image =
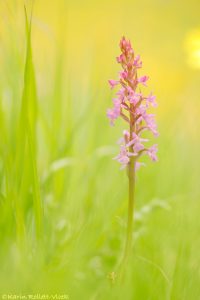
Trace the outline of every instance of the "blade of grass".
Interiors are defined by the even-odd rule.
[[[41,236],[42,230],[42,207],[40,194],[40,190],[39,179],[37,170],[37,166],[36,135],[37,110],[37,96],[35,75],[33,62],[32,57],[31,35],[32,15],[30,19],[30,24],[28,21],[27,12],[25,7],[26,28],[27,36],[27,47],[26,64],[24,78],[24,87],[23,99],[25,104],[27,108],[26,115],[27,122],[26,131],[28,142],[30,158],[31,172],[32,181],[33,189],[33,200],[35,217],[36,233],[38,238],[42,237]]]
[[[37,96],[35,75],[32,57],[31,34],[32,16],[28,22],[28,19],[26,7],[24,7],[25,13],[27,46],[26,47],[26,56],[24,72],[24,86],[23,90],[21,108],[17,141],[16,167],[15,172],[17,183],[17,196],[18,200],[15,204],[16,218],[18,226],[18,237],[23,238],[24,234],[22,228],[25,228],[24,211],[25,207],[29,200],[30,189],[32,193],[35,225],[36,229],[36,235],[38,239],[42,236],[42,209],[39,180],[37,169],[37,161],[36,138],[37,108]],[[19,170],[21,171],[19,175]]]

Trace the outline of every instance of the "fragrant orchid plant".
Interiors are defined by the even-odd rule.
[[[117,58],[117,62],[121,65],[122,69],[119,73],[119,78],[116,80],[108,80],[111,88],[119,87],[116,96],[113,100],[113,108],[107,110],[107,115],[110,120],[110,124],[114,125],[115,120],[120,117],[128,124],[128,130],[123,130],[123,137],[119,140],[120,148],[120,153],[115,158],[121,165],[121,169],[127,168],[127,170],[129,181],[129,200],[128,217],[127,234],[124,257],[125,261],[129,254],[131,248],[133,219],[135,180],[135,173],[143,163],[139,162],[139,158],[144,154],[146,154],[150,157],[152,161],[157,161],[156,151],[157,153],[157,143],[150,147],[146,146],[149,140],[141,136],[144,131],[151,131],[154,136],[158,136],[157,127],[154,119],[154,115],[147,112],[150,106],[156,107],[157,105],[155,97],[152,93],[146,96],[143,94],[140,87],[145,86],[146,88],[149,77],[145,75],[140,77],[138,76],[138,72],[142,67],[142,62],[139,55],[135,55],[133,49],[129,40],[126,40],[124,36],[120,42],[121,55]]]

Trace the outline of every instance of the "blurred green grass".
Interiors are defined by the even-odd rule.
[[[179,1],[151,1],[131,2],[127,0],[123,5],[111,1],[103,3],[55,1],[36,1],[34,10],[32,36],[32,50],[36,81],[35,88],[29,49],[27,52],[23,1],[5,1],[0,3],[1,24],[0,37],[1,42],[0,51],[1,70],[0,75],[0,129],[1,133],[0,146],[0,244],[0,293],[67,293],[71,299],[110,299],[195,300],[200,298],[199,209],[199,117],[200,103],[199,70],[190,63],[200,38],[194,29],[199,29],[198,1],[182,1],[181,10]],[[104,113],[111,103],[112,94],[107,84],[107,79],[114,78],[118,69],[115,58],[118,53],[118,41],[123,33],[131,39],[137,52],[141,52],[145,71],[151,78],[150,84],[158,98],[159,107],[157,113],[160,135],[158,139],[159,149],[159,162],[155,165],[146,160],[147,166],[138,172],[137,180],[134,246],[126,280],[123,286],[112,285],[107,277],[110,272],[116,271],[123,251],[127,209],[127,176],[111,158],[119,151],[116,143],[123,125],[120,121],[114,128],[110,128]],[[28,119],[31,123],[31,134],[34,151],[31,151],[30,142],[24,146],[29,130]],[[42,213],[34,210],[41,198]],[[22,97],[24,89],[26,109],[22,110]],[[25,60],[29,56],[29,72],[25,67]],[[43,238],[38,240],[36,229],[42,232]],[[26,3],[29,17],[30,17],[30,3]],[[43,220],[41,229],[39,224],[40,214]]]

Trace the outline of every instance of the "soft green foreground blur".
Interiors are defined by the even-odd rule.
[[[200,300],[200,206],[199,173],[200,161],[199,154],[200,140],[200,1],[192,0],[95,1],[36,0],[33,13],[32,32],[33,65],[31,59],[31,48],[26,46],[27,37],[23,1],[18,0],[1,0],[0,5],[0,149],[0,294],[28,295],[33,294],[67,294],[69,299],[98,300],[116,299],[137,300]],[[150,76],[149,87],[156,94],[159,105],[156,111],[160,135],[158,139],[159,149],[159,162],[154,164],[145,158],[146,167],[141,168],[137,175],[136,201],[133,252],[127,269],[127,275],[122,285],[118,283],[117,270],[123,251],[126,229],[128,180],[124,171],[119,171],[119,165],[111,159],[118,153],[117,141],[125,124],[120,121],[111,129],[105,114],[107,107],[111,106],[112,93],[107,84],[108,79],[115,79],[119,70],[115,58],[119,53],[118,43],[122,35],[130,38],[136,52],[141,54],[144,67],[141,72]],[[30,18],[31,2],[26,1],[27,11]],[[113,283],[109,278],[113,271],[116,279]],[[36,78],[34,82],[34,69]]]

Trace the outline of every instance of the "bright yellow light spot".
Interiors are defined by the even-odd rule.
[[[185,48],[187,52],[187,63],[193,68],[200,69],[200,29],[197,29],[190,31],[186,37],[185,42]]]

